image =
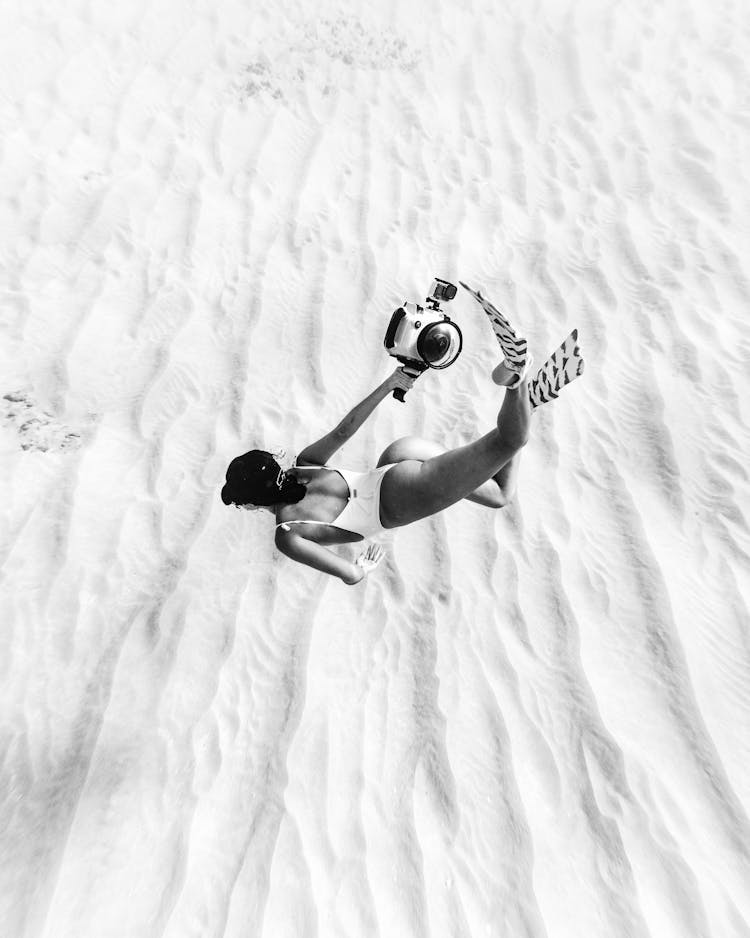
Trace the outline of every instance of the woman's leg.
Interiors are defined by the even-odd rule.
[[[524,380],[516,390],[507,391],[498,417],[497,428],[471,444],[429,458],[422,462],[410,458],[398,463],[384,477],[381,489],[381,515],[386,527],[402,526],[438,512],[464,498],[468,498],[486,483],[506,469],[505,476],[501,480],[513,484],[517,466],[510,465],[527,441],[530,417],[530,407],[526,382]]]
[[[497,509],[505,507],[511,502],[515,495],[518,466],[521,456],[520,451],[501,469],[490,479],[473,490],[466,498],[483,506]],[[377,463],[378,467],[410,460],[422,462],[445,453],[445,449],[433,441],[414,436],[407,436],[394,441],[382,453]]]

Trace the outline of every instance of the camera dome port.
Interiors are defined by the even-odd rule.
[[[417,343],[417,350],[421,358],[430,368],[439,369],[445,368],[452,364],[459,356],[462,346],[462,336],[458,327],[448,319],[439,322],[435,322],[427,325],[420,334]]]

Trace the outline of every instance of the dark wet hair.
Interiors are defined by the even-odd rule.
[[[305,486],[291,479],[284,479],[280,487],[278,483],[281,467],[272,454],[262,450],[252,450],[232,460],[227,468],[226,481],[221,491],[221,497],[224,505],[244,505],[269,506],[281,503],[294,503],[301,500],[305,494]]]

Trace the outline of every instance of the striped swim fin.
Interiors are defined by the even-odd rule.
[[[509,369],[518,373],[522,373],[526,365],[527,355],[527,340],[517,335],[516,331],[505,316],[488,300],[461,281],[459,281],[462,287],[468,291],[480,305],[488,317],[505,359],[504,363]]]
[[[535,378],[528,382],[529,397],[532,409],[557,398],[561,389],[583,373],[584,367],[584,362],[578,342],[578,330],[574,329],[541,367]]]

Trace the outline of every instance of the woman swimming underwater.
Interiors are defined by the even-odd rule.
[[[339,556],[328,546],[362,541],[385,530],[403,526],[437,513],[465,498],[496,510],[507,505],[515,494],[520,453],[528,439],[532,408],[557,396],[558,389],[584,370],[575,330],[529,384],[525,376],[531,363],[524,339],[521,354],[507,346],[494,328],[506,356],[493,373],[493,381],[506,389],[495,427],[478,440],[447,452],[436,443],[411,435],[395,441],[382,452],[375,468],[367,472],[355,472],[326,465],[336,451],[357,432],[378,405],[396,389],[409,390],[415,381],[399,368],[358,404],[330,432],[298,453],[295,467],[284,471],[270,452],[256,449],[235,458],[229,465],[221,495],[224,504],[245,508],[263,507],[276,514],[275,544],[281,552],[294,560],[337,577],[350,586],[359,582],[380,563],[385,553],[379,545],[369,545],[354,563]],[[487,301],[475,294],[490,316]]]

